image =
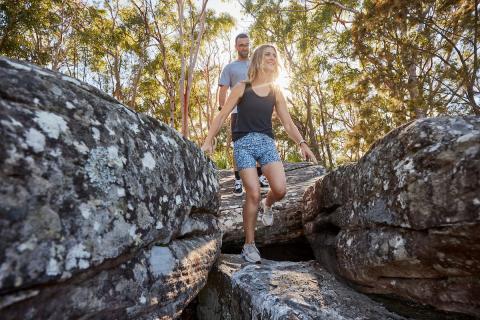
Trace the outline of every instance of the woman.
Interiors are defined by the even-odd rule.
[[[202,149],[207,152],[213,152],[213,140],[233,108],[237,105],[237,124],[232,136],[234,143],[234,155],[246,193],[246,197],[243,208],[243,223],[245,235],[245,243],[242,251],[242,255],[246,261],[257,263],[261,261],[260,255],[254,241],[254,234],[259,203],[263,209],[262,222],[266,225],[273,225],[272,205],[283,198],[286,193],[286,179],[284,169],[274,143],[272,128],[272,115],[274,108],[290,138],[300,146],[303,157],[316,162],[316,158],[294,124],[288,112],[285,98],[282,92],[274,83],[279,74],[279,68],[276,48],[272,45],[266,44],[260,46],[254,51],[248,71],[248,80],[237,84],[232,90],[219,114],[214,119]],[[265,199],[261,201],[260,188],[257,176],[256,165],[257,160],[262,167],[262,171],[267,178],[270,185],[270,189]]]

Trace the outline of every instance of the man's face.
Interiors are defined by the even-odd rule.
[[[237,51],[239,56],[244,59],[248,58],[249,54],[249,38],[238,38],[236,42],[235,47]]]

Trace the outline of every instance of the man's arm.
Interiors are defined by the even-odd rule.
[[[220,76],[218,84],[220,88],[219,91],[218,99],[219,109],[220,111],[222,109],[226,101],[227,93],[230,86],[230,80],[231,82],[230,73],[230,69],[229,65],[226,65],[223,69]]]
[[[221,110],[223,107],[225,103],[228,90],[228,86],[224,85],[220,85],[218,101],[219,106],[219,110]]]

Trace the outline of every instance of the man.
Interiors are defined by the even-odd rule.
[[[244,33],[239,33],[235,39],[235,48],[237,52],[237,60],[234,61],[225,66],[221,74],[219,81],[219,109],[221,109],[225,103],[228,90],[234,87],[240,81],[247,79],[247,76],[249,64],[249,37]],[[239,196],[243,195],[243,188],[238,169],[234,160],[234,172],[235,176],[234,189],[233,193]],[[262,174],[261,168],[257,166],[257,173],[259,178],[260,188],[269,188],[267,179]],[[236,106],[231,114],[231,127],[232,133],[236,122],[237,110]]]

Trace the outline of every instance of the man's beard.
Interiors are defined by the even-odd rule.
[[[245,52],[239,51],[238,54],[241,58],[245,59],[248,58],[249,52],[247,51]]]

